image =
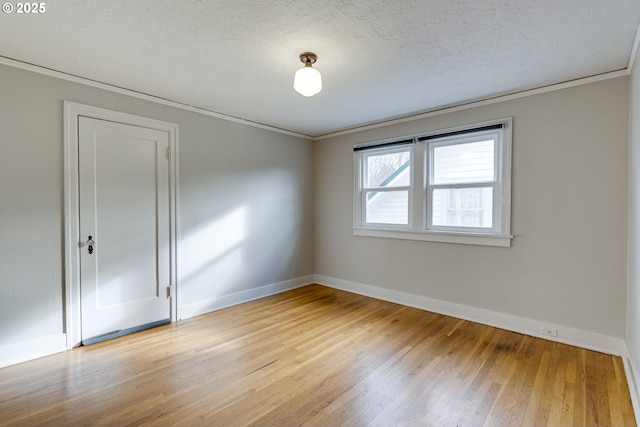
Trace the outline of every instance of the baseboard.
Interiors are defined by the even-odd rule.
[[[66,350],[66,334],[62,333],[8,345],[0,346],[0,368],[24,362],[56,353],[61,352]]]
[[[640,425],[640,378],[637,376],[640,372],[638,369],[638,365],[634,362],[634,358],[630,352],[628,347],[625,341],[624,352],[622,357],[624,365],[626,378],[628,384],[637,425]]]
[[[308,285],[314,283],[314,276],[310,275],[272,284],[267,285],[239,292],[221,296],[189,304],[183,304],[178,307],[178,319],[185,319],[243,303],[269,296]]]
[[[572,345],[609,354],[620,356],[624,353],[625,341],[622,339],[569,327],[515,316],[460,304],[430,298],[422,296],[345,280],[319,275],[315,275],[315,283],[342,290],[433,312],[463,319],[549,340]],[[557,338],[541,334],[542,326],[555,328],[558,332]]]

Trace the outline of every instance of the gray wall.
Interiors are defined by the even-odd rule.
[[[0,147],[0,347],[63,332],[64,301],[63,254],[63,100],[67,100],[179,124],[179,182],[180,236],[180,281],[181,303],[188,304],[313,274],[313,194],[313,145],[310,141],[190,112],[6,66],[0,66],[0,128],[3,132]],[[240,231],[222,230],[229,224],[240,226]],[[206,240],[197,237],[203,233],[209,233]],[[225,245],[225,239],[233,239],[233,244]]]
[[[627,346],[636,377],[636,387],[640,386],[638,379],[640,364],[640,50],[635,59],[635,65],[631,74],[630,107],[630,142],[629,165],[629,242],[627,296],[627,312],[626,335]],[[640,388],[635,392],[640,394]]]
[[[317,142],[315,148],[316,182],[315,271],[318,275],[375,286],[621,338],[625,328],[627,203],[628,106],[628,78],[623,77],[604,81],[336,137]],[[353,184],[353,144],[479,122],[513,115],[512,210],[512,248],[502,248],[352,236]]]

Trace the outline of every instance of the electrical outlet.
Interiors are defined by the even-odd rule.
[[[556,337],[558,336],[558,329],[554,327],[542,325],[540,330],[541,334],[549,336]]]

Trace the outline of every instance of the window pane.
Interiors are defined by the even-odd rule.
[[[433,196],[432,224],[436,226],[492,228],[493,187],[484,187],[482,188],[444,189],[434,189]]]
[[[366,178],[365,187],[387,187],[408,186],[410,183],[410,150],[385,154],[376,154],[368,155],[366,161]]]
[[[492,181],[494,177],[494,139],[490,140],[470,143],[441,146],[434,148],[434,184],[471,183]]]
[[[408,191],[386,191],[384,192],[368,192],[366,196],[366,217],[365,222],[369,223],[392,224],[399,224],[408,225]]]

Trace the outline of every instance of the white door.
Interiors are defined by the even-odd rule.
[[[170,284],[169,137],[167,132],[79,116],[78,174],[79,178],[79,224],[81,240],[80,271],[81,325],[82,340],[85,344],[110,338],[170,321],[170,302],[167,288]]]

